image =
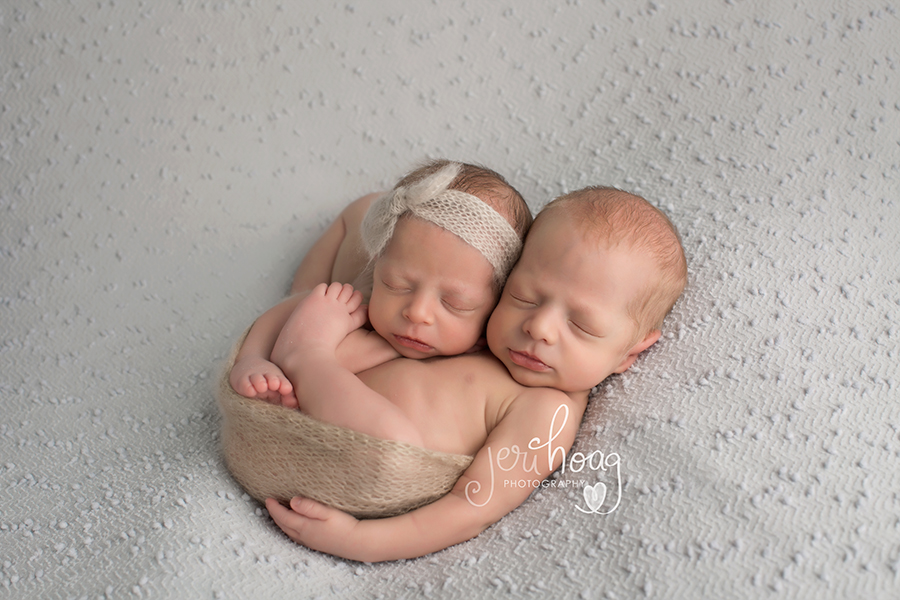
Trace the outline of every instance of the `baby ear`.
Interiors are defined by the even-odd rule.
[[[633,346],[619,365],[612,371],[615,373],[624,373],[635,361],[639,354],[657,342],[661,335],[661,330],[657,329],[653,329],[640,341]]]

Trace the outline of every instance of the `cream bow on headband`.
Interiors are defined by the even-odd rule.
[[[502,285],[519,256],[522,245],[520,238],[505,218],[476,196],[448,188],[456,178],[462,165],[458,163],[449,163],[433,174],[409,186],[401,186],[375,201],[364,218],[361,229],[363,243],[371,260],[380,255],[391,238],[398,219],[408,212],[417,217],[432,223],[454,234],[480,252],[493,267],[495,280]]]

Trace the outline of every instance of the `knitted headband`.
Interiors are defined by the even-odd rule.
[[[432,223],[457,236],[481,253],[493,267],[495,281],[502,285],[519,256],[522,246],[520,238],[505,218],[476,196],[457,190],[447,189],[457,176],[462,165],[458,163],[450,163],[433,174],[409,186],[401,186],[375,201],[367,212],[361,227],[362,241],[371,260],[379,256],[392,236],[397,222],[402,215],[408,213]]]

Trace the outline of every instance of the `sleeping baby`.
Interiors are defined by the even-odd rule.
[[[389,194],[366,196],[350,205],[317,242],[298,269],[294,288],[302,289],[319,281],[346,280],[367,281],[371,293],[368,314],[373,330],[355,329],[331,352],[351,374],[400,356],[412,359],[458,354],[479,348],[488,316],[497,302],[505,278],[520,253],[522,240],[533,218],[520,195],[496,173],[482,167],[437,160],[405,176]],[[305,401],[301,411],[285,411],[251,399],[298,408],[295,386],[271,357],[273,346],[289,316],[305,293],[298,293],[266,312],[253,324],[220,385],[219,401],[225,418],[222,435],[226,461],[233,475],[251,495],[262,501],[271,496],[286,502],[296,494],[309,495],[362,518],[402,513],[445,494],[472,460],[472,454],[441,453],[394,441],[418,441],[382,432],[373,438],[365,427],[378,423],[399,423],[398,407],[380,397],[381,405],[363,402],[353,405]]]
[[[640,353],[659,339],[661,322],[682,292],[686,281],[686,264],[678,233],[666,217],[642,198],[610,188],[588,188],[562,197],[549,204],[535,220],[518,261],[487,324],[487,350],[449,358],[394,359],[356,374],[339,359],[339,350],[365,319],[360,296],[346,285],[317,286],[292,312],[272,349],[271,359],[294,384],[293,391],[301,407],[326,406],[330,414],[359,413],[363,418],[342,417],[344,425],[378,436],[406,440],[396,444],[452,455],[475,457],[447,494],[407,513],[380,519],[360,519],[308,497],[293,497],[288,509],[272,498],[266,502],[272,518],[292,539],[308,547],[346,558],[370,562],[420,556],[472,538],[522,503],[533,489],[505,482],[525,480],[539,483],[562,463],[574,440],[591,388],[611,374],[627,371]]]
[[[296,407],[292,384],[277,365],[269,360],[272,348],[288,316],[306,292],[320,282],[354,281],[370,295],[369,318],[373,331],[360,329],[352,333],[338,351],[354,373],[396,357],[422,358],[460,354],[476,347],[506,278],[521,249],[521,243],[533,218],[521,195],[498,174],[481,166],[440,160],[429,163],[405,176],[389,194],[364,196],[349,206],[306,255],[295,277],[292,296],[263,314],[251,327],[230,372],[230,384],[239,394]],[[390,284],[416,285],[411,293],[400,293]]]

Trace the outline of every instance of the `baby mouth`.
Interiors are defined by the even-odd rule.
[[[521,352],[510,349],[509,354],[511,360],[514,364],[533,371],[541,372],[550,370],[550,367],[536,357],[525,352]]]
[[[397,343],[401,346],[422,352],[430,352],[434,350],[433,347],[417,339],[395,334],[393,335]]]

